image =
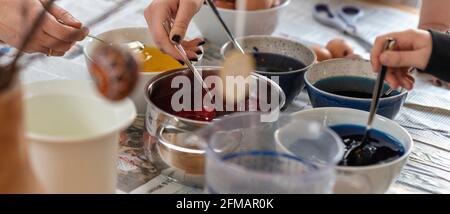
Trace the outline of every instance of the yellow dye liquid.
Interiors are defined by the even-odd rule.
[[[143,72],[159,72],[171,70],[185,67],[181,64],[175,59],[169,55],[163,53],[158,49],[154,47],[145,47],[143,51],[140,54],[143,60],[142,69]]]

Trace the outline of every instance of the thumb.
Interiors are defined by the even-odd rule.
[[[384,51],[380,56],[380,63],[386,66],[395,68],[410,67],[414,66],[418,68],[422,69],[427,65],[422,65],[424,64],[417,59],[422,59],[422,55],[421,51]]]
[[[180,3],[176,17],[170,35],[171,40],[176,43],[180,43],[184,38],[190,22],[191,22],[192,17],[195,15],[198,10],[199,6],[193,1],[189,1],[183,0],[185,1],[180,1]]]
[[[71,15],[69,12],[63,9],[56,5],[53,5],[48,11],[51,15],[55,17],[56,19],[64,24],[74,28],[80,29],[82,27],[82,23]]]

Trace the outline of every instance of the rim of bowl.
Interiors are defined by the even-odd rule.
[[[370,170],[384,168],[398,163],[403,161],[409,157],[411,153],[414,146],[414,142],[411,136],[407,130],[398,124],[394,121],[388,118],[384,117],[380,115],[377,115],[377,118],[380,118],[389,123],[395,126],[404,133],[405,133],[408,138],[410,145],[406,152],[399,158],[395,160],[385,163],[366,166],[341,166],[337,165],[335,169],[349,171],[353,171]],[[297,116],[307,114],[310,112],[330,111],[343,112],[341,111],[348,112],[352,112],[350,111],[356,112],[362,114],[370,114],[364,111],[353,109],[334,107],[324,107],[322,108],[317,108],[305,110],[297,112],[290,114],[293,116]]]
[[[91,135],[90,136],[76,137],[70,137],[72,136],[64,137],[59,137],[46,134],[38,134],[34,132],[30,132],[26,131],[26,138],[31,139],[38,142],[53,143],[81,143],[87,143],[83,141],[94,141],[112,134],[114,130],[118,130],[118,133],[131,125],[137,116],[136,108],[134,104],[130,98],[125,98],[120,104],[122,109],[126,108],[131,111],[131,115],[113,127]],[[55,82],[74,82],[83,83],[89,85],[88,83],[93,84],[93,81],[68,80],[50,80],[48,81],[41,81],[25,85],[25,91],[29,87],[34,85],[50,83]],[[100,98],[90,97],[85,98],[106,102]],[[33,96],[24,94],[23,100],[25,101]],[[59,93],[49,93],[45,95],[55,95]],[[75,96],[74,94],[70,96]]]
[[[110,33],[115,31],[119,31],[138,30],[143,30],[147,32],[145,33],[149,33],[147,27],[126,27],[122,28],[117,28],[106,31],[100,33],[95,35],[97,37],[102,38],[101,36],[105,34]],[[88,62],[92,62],[93,60],[91,56],[87,51],[87,47],[91,44],[93,43],[91,42],[96,40],[92,38],[89,38],[87,42],[88,42],[83,48],[83,55],[90,61]],[[203,53],[199,55],[198,56],[198,62],[193,62],[191,63],[194,65],[204,58],[204,48],[200,46],[199,48],[201,49]],[[140,71],[140,73],[152,73],[157,74],[155,73],[160,73],[172,70],[174,69],[168,69],[170,70],[165,70],[156,72]],[[187,37],[185,39],[189,40],[191,38]],[[152,47],[156,47],[153,45],[149,46]]]
[[[327,92],[316,87],[309,81],[308,74],[313,71],[310,69],[305,72],[305,74],[304,78],[305,84],[319,92],[330,96],[337,97],[343,99],[347,99],[357,101],[369,101],[369,102],[373,99],[369,98],[360,98],[344,96],[331,93]],[[404,96],[409,93],[407,90],[403,89],[398,95],[386,97],[384,98],[380,98],[381,101],[391,100],[399,98]],[[346,61],[344,60],[353,61],[360,61],[369,62],[368,60],[362,59],[332,59],[324,61],[323,61],[319,63],[315,64],[312,65],[315,66],[321,63],[331,62],[336,61]]]
[[[237,37],[236,40],[257,39],[264,39],[269,38],[286,41],[288,42],[295,43],[298,45],[302,46],[308,50],[309,51],[310,51],[313,56],[313,60],[309,65],[305,65],[305,67],[301,69],[290,71],[283,72],[279,72],[275,73],[283,75],[296,73],[305,72],[312,68],[317,60],[317,55],[306,45],[300,42],[293,40],[292,40],[278,36],[266,35],[251,35],[249,36]],[[223,45],[220,50],[221,57],[225,59],[225,52],[229,45],[233,42],[229,41]],[[273,72],[255,71],[257,73],[261,74],[272,75],[274,74]],[[233,50],[235,49],[230,49]]]
[[[147,103],[151,103],[157,110],[169,116],[176,118],[181,121],[184,121],[190,123],[202,125],[209,125],[213,123],[213,121],[208,122],[189,119],[171,114],[163,110],[150,99],[149,92],[149,88],[154,84],[166,76],[168,72],[174,73],[188,69],[189,68],[178,68],[180,69],[176,69],[165,72],[163,72],[155,76],[146,83],[144,97]],[[255,76],[259,79],[260,78],[270,83],[271,87],[275,87],[280,93],[281,100],[282,100],[280,109],[282,109],[286,103],[286,97],[283,91],[280,86],[271,80],[266,77],[253,72],[254,73],[250,74]],[[222,68],[219,66],[195,66],[203,70],[219,70]]]
[[[145,29],[145,27],[126,27],[122,28],[117,28],[109,30],[97,34],[94,36],[101,38],[102,35],[116,31],[123,30],[121,31],[134,30],[138,30]],[[88,38],[88,42],[83,48],[83,53],[86,58],[91,61],[93,61],[90,55],[87,51],[87,47],[95,40],[92,38]]]
[[[291,0],[283,0],[285,1],[281,4],[275,7],[269,8],[268,9],[252,10],[251,11],[247,10],[243,11],[234,9],[230,9],[222,8],[218,7],[217,9],[220,11],[230,12],[235,13],[249,13],[254,14],[268,12],[282,9],[283,8],[288,6],[291,2]],[[203,5],[207,7],[209,6],[207,5]]]

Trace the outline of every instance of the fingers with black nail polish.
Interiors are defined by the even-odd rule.
[[[202,46],[206,44],[206,41],[202,40],[204,41],[199,42],[197,46]]]
[[[181,41],[181,36],[179,35],[175,35],[172,37],[172,41],[176,43],[177,44],[179,44]]]

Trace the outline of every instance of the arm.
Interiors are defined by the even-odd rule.
[[[440,1],[432,0],[423,0],[421,12],[421,19],[419,25],[419,29],[430,29],[439,31],[443,32],[450,29],[450,0],[438,0]]]

